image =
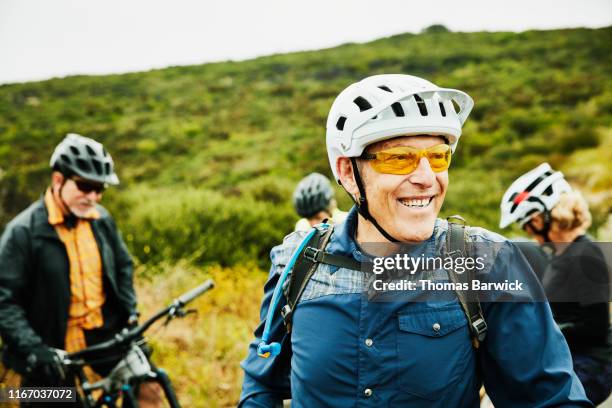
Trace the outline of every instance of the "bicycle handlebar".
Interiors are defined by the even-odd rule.
[[[187,304],[197,297],[214,287],[214,282],[210,279],[201,285],[182,295],[175,300],[182,305],[186,305]]]
[[[214,282],[210,279],[197,287],[185,293],[172,301],[170,305],[158,312],[141,325],[130,329],[125,329],[120,333],[116,334],[114,338],[73,353],[67,353],[63,359],[68,361],[81,359],[90,354],[111,349],[122,344],[128,344],[141,335],[153,324],[161,318],[167,315],[173,317],[177,316],[177,311],[196,298],[214,287]]]

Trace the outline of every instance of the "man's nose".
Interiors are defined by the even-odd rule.
[[[98,202],[100,199],[102,195],[102,193],[100,193],[94,190],[93,190],[89,192],[84,195],[91,201],[94,202]]]
[[[409,180],[411,183],[420,185],[424,188],[429,188],[434,185],[436,176],[430,165],[428,160],[424,157],[421,157],[419,163],[417,167],[409,176]]]

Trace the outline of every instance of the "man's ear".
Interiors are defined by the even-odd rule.
[[[341,183],[343,188],[350,194],[355,198],[359,198],[359,189],[355,180],[353,169],[353,165],[349,157],[339,157],[336,163],[336,170]]]
[[[64,176],[61,172],[55,171],[53,171],[51,177],[51,183],[52,187],[59,186],[64,182]]]

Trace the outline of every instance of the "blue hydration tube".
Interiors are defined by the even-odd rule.
[[[276,342],[268,343],[270,334],[270,327],[275,310],[276,311],[284,283],[290,271],[293,267],[299,255],[303,250],[306,245],[319,228],[328,228],[330,224],[322,223],[312,228],[310,232],[306,235],[298,247],[293,254],[291,259],[285,267],[274,290],[271,302],[268,311],[261,340],[257,349],[257,353],[259,357],[266,358],[280,354],[281,347],[280,343]]]

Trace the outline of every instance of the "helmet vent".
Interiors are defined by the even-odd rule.
[[[445,117],[446,117],[446,112],[444,106],[442,102],[439,102],[440,111],[442,116]]]
[[[531,183],[524,189],[524,192],[530,192],[549,176],[553,173],[548,171],[536,179]],[[511,208],[510,213],[513,213],[518,206],[519,205],[515,202]],[[529,196],[528,201],[535,201],[542,202],[536,197],[530,197]],[[551,186],[550,186],[546,189],[551,188],[551,192],[552,194],[552,190]]]
[[[392,104],[391,107],[393,111],[397,117],[404,117],[405,115],[403,108],[399,102],[396,102]]]
[[[62,160],[63,161],[69,164],[70,166],[72,163],[70,159],[67,155],[63,154],[60,155],[60,156]]]
[[[361,112],[368,110],[372,108],[372,105],[364,98],[360,96],[353,100],[353,102],[359,107],[359,108]]]
[[[85,146],[88,153],[92,156],[96,156],[96,152],[88,145]]]
[[[453,108],[455,112],[456,113],[460,111],[461,110],[459,105],[453,98],[451,101]]]
[[[386,86],[385,85],[377,87],[387,92],[393,93],[392,92],[392,90]]]
[[[423,99],[418,95],[415,94],[414,97],[416,101],[418,108],[422,116],[427,116],[428,114],[427,108],[425,103]]]
[[[107,175],[111,174],[110,164],[107,162],[105,163],[104,164],[105,170],[105,174]]]
[[[88,172],[91,170],[90,166],[85,160],[78,158],[77,157],[76,162],[77,166],[81,171]]]
[[[70,149],[73,154],[78,156],[80,153],[78,149],[79,148],[75,148],[77,147],[70,145],[72,146],[69,146]]]
[[[551,196],[553,194],[553,190],[552,185],[550,185],[543,191],[542,195],[549,196]]]
[[[108,156],[108,153],[104,147],[102,148],[103,152],[103,156],[106,157]]]
[[[525,191],[531,192],[529,191],[531,191],[539,184],[548,177],[552,175],[553,173],[549,171],[546,171],[544,174],[539,177],[526,187]]]
[[[346,122],[347,118],[343,116],[339,117],[336,124],[336,128],[341,131],[344,129],[344,126]]]
[[[538,184],[544,180],[547,176],[545,173],[544,175],[540,176],[525,188],[525,191],[529,192],[533,190]]]
[[[92,163],[94,166],[95,170],[98,175],[102,175],[102,165],[100,161],[95,159],[92,159]]]

